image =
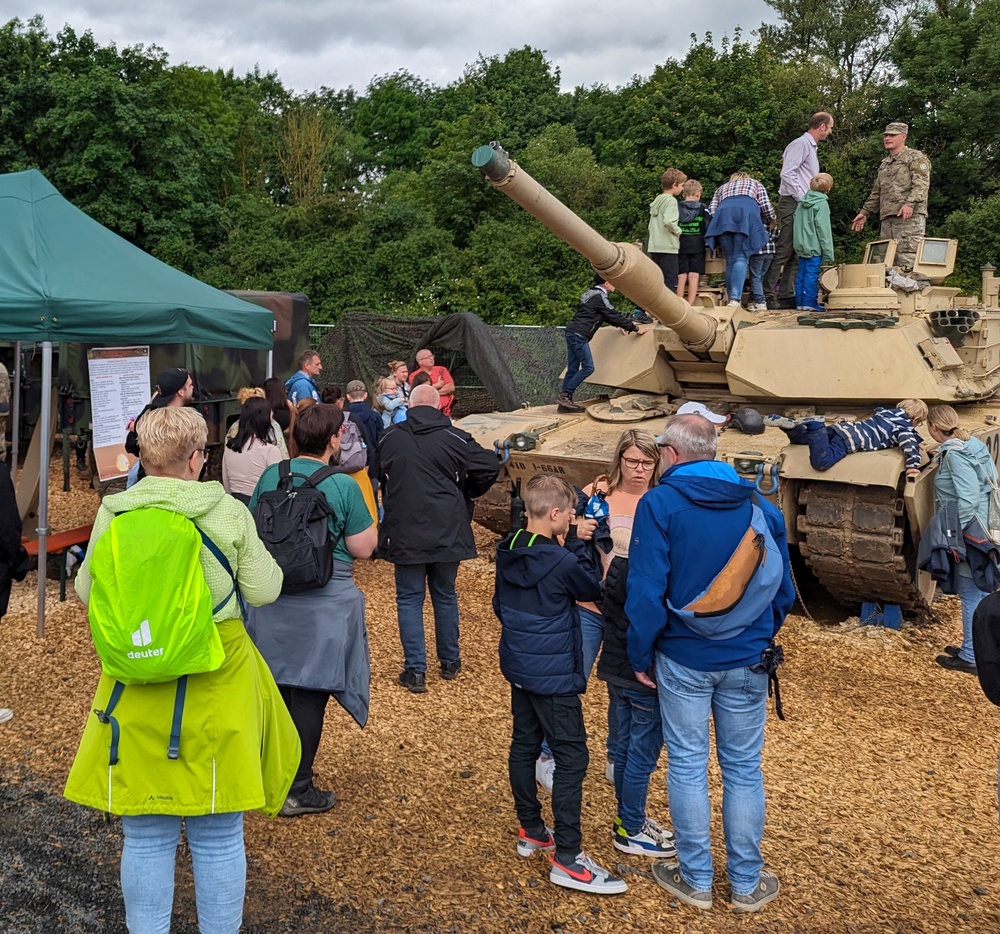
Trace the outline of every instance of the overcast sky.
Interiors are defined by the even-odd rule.
[[[464,67],[479,55],[502,55],[509,49],[526,45],[543,50],[561,72],[563,91],[579,85],[606,84],[613,87],[627,83],[634,74],[648,76],[660,61],[686,53],[690,34],[711,31],[717,39],[741,25],[746,36],[764,20],[774,20],[773,11],[761,0],[713,0],[703,4],[669,0],[505,0],[493,4],[461,0],[164,0],[9,0],[3,4],[3,20],[42,14],[52,35],[69,23],[79,34],[90,29],[99,43],[158,45],[168,53],[171,63],[230,68],[242,75],[258,64],[262,72],[276,71],[285,87],[301,93],[323,86],[339,89],[352,85],[361,93],[373,77],[405,69],[438,86],[460,78]]]

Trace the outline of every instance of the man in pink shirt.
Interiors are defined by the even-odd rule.
[[[410,375],[408,383],[412,386],[417,375],[422,372],[426,373],[430,379],[430,384],[437,390],[440,397],[439,409],[449,418],[454,401],[455,384],[447,368],[443,366],[435,365],[435,359],[433,353],[428,349],[422,349],[415,354],[418,369]]]
[[[811,179],[820,172],[817,151],[818,142],[827,139],[834,129],[834,117],[826,112],[818,112],[811,118],[806,132],[788,144],[783,153],[777,212],[780,229],[775,244],[775,255],[763,282],[768,308],[795,308],[794,286],[797,269],[797,259],[793,245],[793,223],[795,210],[799,202],[808,192]],[[776,294],[775,287],[780,275],[780,292]]]

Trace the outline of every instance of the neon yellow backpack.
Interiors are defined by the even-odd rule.
[[[231,566],[214,542],[186,516],[156,507],[145,507],[118,514],[92,549],[89,565],[92,582],[88,611],[92,638],[104,672],[123,684],[161,683],[174,680],[186,675],[217,670],[224,660],[224,650],[213,616],[233,595],[237,584],[215,608],[199,559],[203,542],[233,578]]]

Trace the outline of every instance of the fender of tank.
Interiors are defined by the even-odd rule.
[[[475,150],[471,160],[493,186],[510,197],[589,261],[593,268],[658,322],[640,338],[604,327],[591,343],[596,369],[589,381],[616,388],[611,398],[586,403],[583,414],[563,415],[553,405],[466,417],[459,423],[483,444],[495,448],[506,463],[500,482],[478,505],[480,518],[496,530],[506,530],[511,490],[537,472],[557,472],[581,487],[604,471],[623,429],[640,426],[659,433],[664,419],[688,399],[704,403],[722,415],[748,405],[763,413],[824,415],[828,422],[868,417],[875,405],[892,405],[907,397],[956,406],[962,425],[981,437],[1000,460],[1000,409],[990,400],[1000,387],[1000,279],[984,266],[981,299],[940,285],[954,267],[957,241],[928,238],[921,242],[912,271],[893,268],[894,241],[871,242],[860,264],[842,264],[824,272],[825,312],[749,312],[741,307],[693,308],[663,285],[660,269],[632,243],[610,243],[530,177],[495,142]],[[864,601],[898,604],[910,611],[924,612],[935,594],[932,580],[916,568],[916,548],[933,511],[932,488],[934,467],[925,451],[920,477],[907,482],[900,450],[851,455],[824,473],[811,469],[806,447],[789,445],[783,431],[768,427],[762,435],[745,435],[730,427],[720,434],[719,454],[782,507],[790,543],[828,592],[855,610]]]

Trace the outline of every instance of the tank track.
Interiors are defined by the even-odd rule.
[[[903,498],[894,490],[884,487],[867,487],[825,482],[802,482],[798,492],[798,513],[796,520],[800,551],[807,565],[825,589],[840,602],[860,610],[860,603],[868,601],[898,605],[906,611],[923,615],[930,611],[915,581],[913,549],[906,528],[907,520]]]

